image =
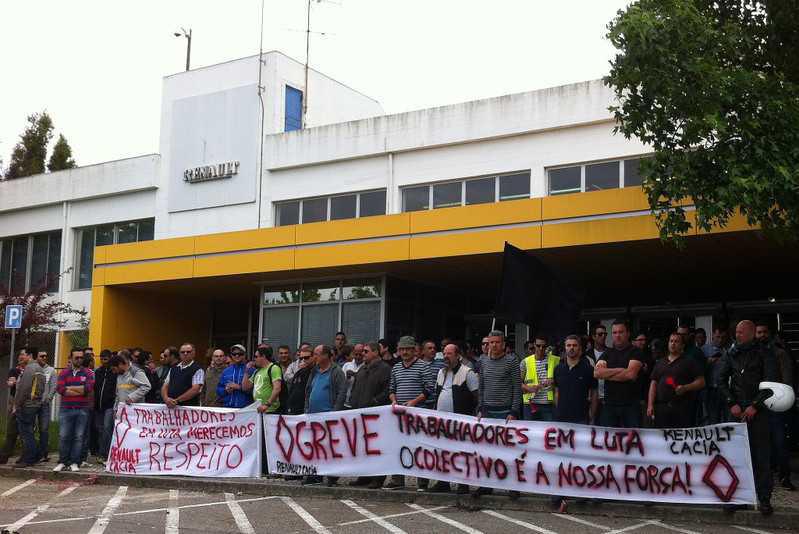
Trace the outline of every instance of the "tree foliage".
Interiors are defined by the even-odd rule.
[[[54,331],[71,324],[76,324],[81,329],[87,328],[88,323],[86,310],[75,308],[69,304],[55,299],[53,295],[47,292],[48,280],[23,293],[16,293],[9,288],[0,285],[0,317],[4,316],[6,305],[19,304],[23,306],[22,326],[17,334],[17,346],[23,346],[36,338],[36,334]],[[1,354],[5,357],[10,341],[10,330],[0,329],[0,346],[6,351]]]
[[[644,186],[664,239],[677,239],[692,227],[691,219],[681,205],[695,205],[696,226],[705,230],[724,225],[739,211],[749,223],[782,236],[795,236],[799,228],[799,55],[799,0],[641,0],[618,13],[608,26],[608,37],[617,50],[607,82],[614,90],[619,103],[611,108],[618,123],[616,130],[629,138],[635,136],[653,148],[655,157],[643,161]]]
[[[58,140],[54,146],[47,167],[50,172],[75,168],[76,164],[72,156],[72,152],[71,148],[63,134],[59,134]]]
[[[6,178],[10,179],[44,173],[48,146],[53,134],[53,122],[46,111],[41,113],[35,113],[27,117],[28,124],[19,141],[14,147],[6,174]]]

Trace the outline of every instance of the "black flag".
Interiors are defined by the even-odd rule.
[[[573,290],[557,276],[543,262],[506,242],[504,250],[502,275],[495,306],[495,317],[506,321],[526,323],[536,330],[549,336],[554,341],[560,341],[573,330],[580,313],[580,300]]]

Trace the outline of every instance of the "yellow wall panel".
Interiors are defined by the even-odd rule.
[[[550,196],[542,198],[542,216],[544,220],[627,212],[632,211],[649,210],[649,205],[646,196],[641,188],[635,187],[614,189]]]
[[[98,264],[102,264],[107,263],[106,256],[107,249],[110,247],[106,246],[101,246],[99,247],[95,247],[93,260],[95,265]]]
[[[529,250],[541,248],[541,227],[537,226],[521,228],[503,229],[412,237],[410,244],[410,260],[419,259],[476,254],[503,252],[505,240],[520,248]]]
[[[410,216],[406,213],[400,214],[368,217],[324,222],[296,225],[296,244],[307,244],[376,237],[404,235],[408,234],[410,230]]]
[[[122,284],[192,278],[193,274],[194,259],[190,258],[158,261],[142,263],[121,265],[117,266],[109,265],[102,267],[105,271],[105,281],[106,285]]]
[[[234,254],[228,254],[197,258],[194,264],[194,277],[204,277],[280,271],[288,271],[294,269],[294,249],[283,249],[282,250]]]
[[[106,276],[105,278],[106,270],[107,266],[102,266],[93,268],[92,279],[92,287],[105,285]]]
[[[96,248],[96,250],[105,249],[101,254],[105,254],[104,263],[112,263],[152,259],[186,256],[194,255],[194,237],[165,239],[125,244],[111,245]],[[96,259],[95,263],[99,263]]]
[[[196,344],[198,355],[205,353],[211,325],[211,304],[203,299],[177,298],[163,298],[162,294],[126,288],[100,287],[93,291],[102,294],[100,310],[94,310],[90,330],[90,342],[96,351],[108,348],[114,350],[127,347],[138,346],[157,354],[167,345],[178,345],[186,340]]]
[[[300,269],[362,264],[401,261],[406,261],[409,257],[409,241],[406,237],[381,241],[357,243],[315,247],[297,248],[295,255],[295,268]]]
[[[760,228],[759,226],[750,226],[747,222],[745,216],[739,213],[735,213],[729,220],[726,226],[722,227],[718,226],[713,227],[710,232],[703,230],[697,229],[697,233],[700,235],[733,232],[751,230],[756,230]]]
[[[276,247],[293,245],[295,241],[295,226],[283,226],[273,228],[203,235],[195,237],[195,254],[202,254]]]
[[[568,246],[609,243],[635,240],[654,239],[660,236],[653,217],[649,216],[629,217],[543,225],[542,230],[542,248],[550,248]]]
[[[411,233],[417,233],[446,230],[536,221],[541,218],[541,198],[535,198],[502,202],[411,212],[410,217]]]

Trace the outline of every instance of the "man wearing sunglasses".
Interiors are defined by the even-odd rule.
[[[523,399],[523,416],[525,420],[550,421],[554,419],[554,371],[560,361],[559,357],[546,353],[547,341],[544,335],[539,335],[535,337],[534,348],[534,353],[521,361],[520,365]]]
[[[601,324],[597,324],[594,328],[591,338],[593,347],[587,351],[585,355],[590,361],[594,366],[608,348],[606,345],[607,339],[607,330],[605,326]],[[597,393],[599,402],[599,406],[598,410],[601,412],[604,401],[605,393],[605,381],[601,379],[597,381]],[[597,413],[597,418],[600,416]]]
[[[218,401],[225,407],[230,408],[242,408],[252,403],[252,395],[242,387],[244,379],[247,374],[247,366],[245,360],[246,354],[246,350],[243,345],[237,344],[231,347],[230,352],[231,364],[223,371],[216,389]]]
[[[174,408],[179,405],[188,406],[198,406],[204,382],[204,371],[195,361],[195,346],[190,343],[184,343],[179,350],[180,363],[171,369],[162,387],[162,397],[169,408]]]

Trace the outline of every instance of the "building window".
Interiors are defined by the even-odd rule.
[[[342,330],[347,334],[350,343],[374,341],[381,336],[381,321],[383,301],[383,281],[375,278],[311,282],[281,287],[269,287],[264,290],[261,332],[263,338],[274,346],[285,345],[294,348],[302,341],[313,345],[331,344],[336,332]]]
[[[344,196],[331,197],[330,201],[330,220],[337,220],[355,218],[357,214],[357,195],[348,195]]]
[[[620,184],[620,176],[619,161],[610,162],[586,165],[585,170],[585,191],[591,191],[618,188]]]
[[[641,185],[640,166],[641,157],[627,159],[548,169],[549,195],[602,190]]]
[[[403,201],[403,212],[409,212],[425,210],[430,208],[430,186],[423,186],[421,187],[411,187],[403,189],[402,193]]]
[[[530,171],[504,175],[432,184],[428,185],[407,187],[402,189],[403,205],[403,211],[407,212],[466,205],[469,205],[527,198],[530,198]]]
[[[581,184],[581,167],[568,167],[549,171],[549,194],[553,195],[577,192],[582,191]]]
[[[642,178],[640,172],[640,168],[641,158],[623,160],[624,168],[624,187],[638,186],[642,186]]]
[[[347,219],[386,214],[386,190],[373,191],[343,195],[296,200],[276,203],[276,226],[283,226],[295,224]]]
[[[380,190],[371,192],[363,193],[359,194],[359,217],[363,217],[381,215],[385,215],[386,211],[386,190]]]
[[[496,181],[494,177],[481,179],[471,180],[465,181],[465,203],[468,205],[494,202],[496,198]]]
[[[327,208],[328,200],[327,198],[320,198],[318,199],[310,199],[302,201],[302,223],[309,223],[325,221],[328,219],[328,212]]]
[[[90,289],[92,282],[93,258],[94,248],[98,246],[146,241],[154,239],[154,219],[123,222],[76,229],[76,264],[74,281],[73,285],[75,289]]]
[[[61,230],[52,232],[9,238],[0,241],[0,294],[9,291],[15,294],[20,295],[30,291],[38,291],[43,289],[51,294],[59,290],[60,276]]]
[[[299,213],[300,205],[299,201],[280,203],[277,208],[277,226],[283,226],[297,224],[299,223]]]
[[[433,185],[433,208],[441,208],[459,206],[462,204],[462,192],[463,182],[457,182],[453,183],[449,183]]]
[[[284,130],[287,132],[302,129],[302,124],[303,92],[290,86],[285,86],[285,119]]]
[[[528,198],[530,197],[530,173],[528,172],[499,177],[500,194],[498,199],[501,201]]]

